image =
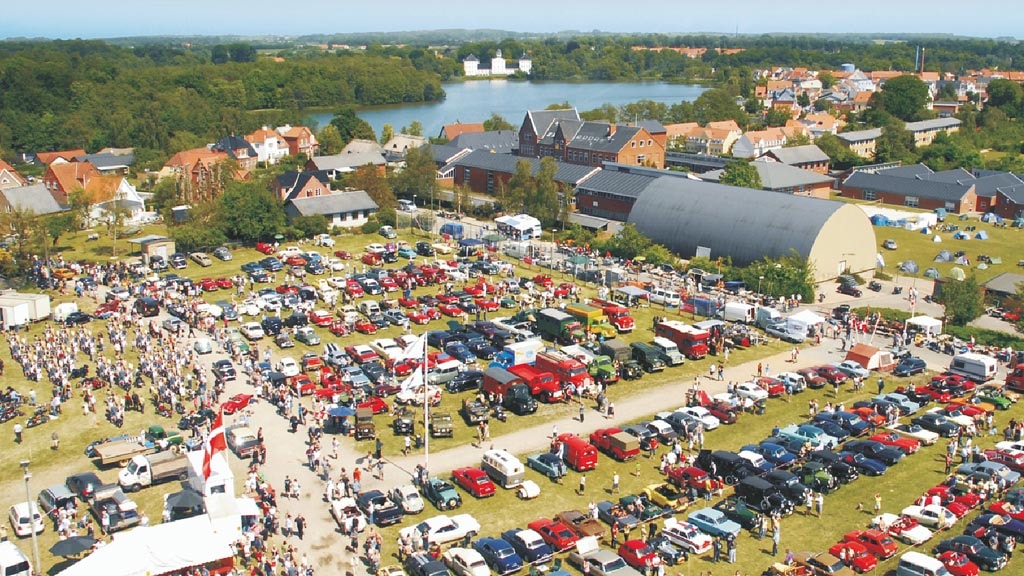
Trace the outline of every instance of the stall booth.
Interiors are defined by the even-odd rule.
[[[906,321],[908,332],[918,332],[934,336],[942,333],[942,321],[929,316],[922,315],[911,318]]]

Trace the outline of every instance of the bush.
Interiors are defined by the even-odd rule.
[[[970,340],[972,336],[975,338],[975,343],[984,346],[994,346],[1004,348],[1009,346],[1017,350],[1024,349],[1024,338],[1019,337],[1005,332],[994,330],[976,328],[968,326],[965,327],[950,325],[945,327],[943,331],[963,340]]]
[[[375,220],[370,220],[361,226],[361,230],[363,234],[373,234],[378,232],[381,227],[381,224]]]
[[[874,277],[875,280],[888,281],[892,280],[892,276],[880,270],[875,272]]]
[[[887,308],[858,307],[850,310],[862,318],[869,314],[876,313],[881,314],[882,318],[886,320],[893,321],[904,322],[913,316],[912,314],[906,311],[897,309]]]

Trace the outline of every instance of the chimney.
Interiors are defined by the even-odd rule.
[[[610,125],[609,123],[608,133],[608,137],[610,137],[614,135],[616,131],[617,126],[613,123],[611,123]]]

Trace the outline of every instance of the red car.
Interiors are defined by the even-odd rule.
[[[322,327],[327,327],[331,325],[333,321],[333,317],[329,311],[321,310],[315,310],[309,314],[308,319],[314,325]]]
[[[1008,515],[1017,520],[1024,521],[1024,508],[1015,505],[1005,501],[997,501],[989,506],[988,510],[993,513],[1001,515]]]
[[[990,449],[983,452],[986,460],[1002,464],[1019,473],[1024,473],[1024,451],[1011,449],[1001,450],[994,450]]]
[[[483,296],[486,291],[484,285],[478,284],[467,286],[463,289],[464,292],[473,296]]]
[[[841,384],[848,380],[848,376],[834,366],[825,365],[816,367],[813,369],[819,376],[827,380],[831,384]]]
[[[373,414],[380,414],[388,412],[389,408],[386,402],[380,398],[375,396],[372,396],[357,404],[357,408],[368,408],[372,409]]]
[[[98,306],[94,314],[94,316],[102,318],[106,315],[109,315],[119,313],[121,308],[122,302],[116,298]]]
[[[262,242],[256,242],[255,248],[257,251],[266,255],[273,255],[275,252],[274,245]]]
[[[230,279],[225,277],[221,277],[216,279],[217,286],[221,289],[231,289],[235,287],[234,282]]]
[[[361,364],[381,359],[375,350],[364,344],[359,345],[352,345],[344,347],[345,352],[356,364]]]
[[[382,262],[382,258],[379,254],[373,253],[364,253],[361,257],[361,261],[365,264],[373,266],[380,265]]]
[[[411,298],[399,297],[397,300],[400,306],[404,308],[418,308],[421,304],[416,300]]]
[[[563,282],[554,288],[553,292],[554,296],[559,297],[568,297],[571,293],[575,286],[570,283]]]
[[[438,308],[442,314],[451,317],[461,317],[465,316],[465,312],[461,308],[454,304],[441,304]]]
[[[418,310],[411,310],[406,313],[406,317],[413,323],[421,325],[425,325],[430,321],[430,317],[425,313],[417,309]]]
[[[781,397],[785,392],[785,386],[782,381],[771,377],[760,377],[755,380],[755,384],[756,384],[768,393],[769,397]]]
[[[937,558],[946,568],[952,576],[978,576],[980,571],[979,567],[968,558],[966,554],[952,550],[948,550],[940,554]]]
[[[855,414],[864,421],[875,426],[881,426],[885,425],[887,421],[885,417],[877,413],[876,411],[869,407],[862,407],[860,408],[854,408],[850,411]]]
[[[282,295],[293,294],[298,295],[299,291],[298,287],[293,285],[287,284],[283,284],[276,287],[275,289],[277,293]]]
[[[554,286],[554,282],[550,276],[541,274],[537,274],[539,275],[534,276],[533,281],[536,285],[541,286],[545,288],[549,288]]]
[[[391,292],[398,291],[399,287],[397,283],[393,278],[389,277],[384,277],[379,280],[380,285],[386,292]]]
[[[403,360],[392,364],[390,367],[395,376],[402,377],[410,375],[416,366],[407,360]]]
[[[929,489],[926,493],[929,496],[937,495],[940,496],[940,504],[948,508],[955,505],[971,509],[979,507],[982,503],[981,497],[977,494],[968,492],[960,493],[951,490],[949,486],[941,484]]]
[[[827,379],[818,374],[818,372],[813,368],[806,368],[797,370],[797,373],[803,376],[808,386],[813,389],[819,389],[830,383]]]
[[[961,375],[948,373],[943,373],[934,377],[933,375],[931,382],[937,382],[941,385],[958,387],[966,391],[972,391],[975,387],[975,383],[971,380]]]
[[[340,259],[345,260],[351,260],[353,257],[351,253],[345,250],[337,250],[334,252],[334,256]]]
[[[341,337],[347,336],[349,332],[347,326],[344,321],[340,320],[334,320],[330,325],[329,329],[330,333],[336,336]]]
[[[895,555],[898,551],[898,546],[887,533],[880,530],[871,529],[867,530],[856,530],[849,532],[844,535],[844,541],[849,542],[854,542],[860,544],[872,554],[881,559],[887,559]]]
[[[982,410],[974,406],[951,403],[942,408],[942,413],[948,416],[953,416],[958,414],[976,419],[980,416],[984,416],[985,412]]]
[[[453,481],[476,498],[483,498],[495,495],[495,486],[491,480],[484,471],[478,468],[467,467],[453,469],[452,473]]]
[[[211,278],[204,278],[199,282],[199,286],[201,287],[204,292],[212,292],[218,290],[218,286],[215,280]]]
[[[318,387],[305,373],[289,378],[288,388],[289,392],[293,394],[297,393],[302,396],[313,394],[317,391]]]
[[[578,539],[578,536],[567,525],[560,521],[546,518],[541,518],[528,524],[528,528],[533,530],[538,533],[547,544],[554,550],[560,552],[568,549],[574,546]]]
[[[438,294],[435,299],[440,304],[457,304],[459,301],[459,296],[452,294]]]
[[[645,573],[649,567],[657,565],[660,561],[657,552],[641,539],[632,539],[622,543],[617,551],[619,556],[629,565]]]
[[[303,256],[297,254],[293,254],[285,259],[284,262],[286,265],[293,266],[305,266],[307,262]]]
[[[480,309],[487,312],[494,312],[500,309],[500,303],[494,299],[482,298],[477,298],[475,302]]]
[[[678,487],[683,488],[688,488],[692,487],[702,492],[706,489],[708,479],[711,483],[710,486],[713,491],[721,490],[723,486],[722,482],[709,476],[708,472],[696,467],[673,467],[668,469],[667,474],[668,481]]]
[[[230,415],[246,408],[250,403],[253,398],[253,395],[247,394],[236,394],[223,403],[221,407],[224,414]]]
[[[360,318],[354,322],[353,328],[358,332],[363,334],[372,335],[376,334],[377,328],[375,324],[364,318]]]
[[[933,402],[942,403],[947,403],[952,399],[952,395],[940,385],[933,382],[923,386],[919,386],[914,389],[916,393],[929,397]]]
[[[716,400],[710,404],[705,406],[709,413],[719,419],[722,424],[735,424],[738,420],[738,413],[728,404],[724,402]]]
[[[855,541],[841,541],[829,548],[828,552],[837,558],[844,559],[844,564],[858,573],[865,573],[874,569],[878,563],[878,559],[867,550],[865,546]]]
[[[361,286],[357,281],[350,279],[346,280],[345,287],[345,292],[351,297],[355,298],[362,297],[364,294],[363,288]]]
[[[883,432],[870,437],[869,440],[876,441],[884,445],[896,448],[900,450],[907,455],[916,453],[920,448],[920,442],[915,439],[903,436],[895,432]]]

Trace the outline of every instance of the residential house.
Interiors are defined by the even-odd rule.
[[[125,212],[127,222],[132,223],[137,222],[145,209],[145,202],[136,189],[125,177],[118,175],[103,175],[90,178],[83,189],[90,205],[89,215],[92,220],[103,221],[109,219],[116,209]]]
[[[323,215],[328,220],[328,226],[334,226],[350,228],[361,226],[378,211],[379,207],[364,190],[351,191],[337,192],[332,194],[291,199],[286,202],[284,206],[285,213],[290,216],[304,216]]]
[[[250,143],[252,147],[256,152],[257,162],[269,165],[277,164],[279,160],[289,154],[288,144],[284,137],[275,130],[271,129],[264,125],[259,129],[246,136],[245,140]]]
[[[799,123],[806,127],[809,132],[812,139],[815,139],[825,134],[830,134],[835,135],[844,123],[840,120],[830,114],[824,113],[812,113],[794,121]]]
[[[37,152],[35,155],[36,161],[44,165],[48,166],[57,161],[66,162],[73,162],[75,158],[86,154],[85,149],[75,149],[71,150],[46,152]]]
[[[697,122],[689,122],[687,123],[665,124],[667,145],[677,142],[681,142],[685,145],[687,138],[692,130],[700,129],[701,127]]]
[[[519,162],[526,161],[531,165],[531,174],[536,175],[540,167],[540,159],[504,154],[498,154],[485,150],[476,150],[460,156],[451,163],[439,169],[438,173],[440,178],[450,178],[455,185],[468,186],[471,191],[484,194],[498,194],[512,177]],[[590,174],[597,172],[599,168],[556,161],[557,169],[554,180],[568,189],[572,189]]]
[[[540,157],[540,140],[549,130],[552,125],[559,121],[569,121],[580,122],[580,118],[575,108],[564,109],[527,111],[519,130],[519,155],[527,157]]]
[[[913,133],[915,145],[919,147],[930,145],[939,133],[953,133],[958,132],[961,124],[961,120],[954,118],[938,118],[916,122],[909,122],[905,124],[905,129]]]
[[[763,157],[751,163],[758,171],[762,184],[762,189],[767,191],[826,199],[830,196],[835,179],[817,172],[802,169]],[[725,170],[718,170],[701,174],[699,179],[718,183]]]
[[[101,174],[108,175],[127,175],[130,167],[134,162],[134,153],[122,154],[116,154],[109,152],[100,152],[95,154],[86,154],[78,156],[73,160],[77,162],[88,162],[94,166]]]
[[[389,162],[400,162],[404,159],[407,152],[411,149],[418,148],[428,143],[428,140],[424,137],[405,134],[397,134],[390,140],[382,145],[385,155],[385,159]]]
[[[733,144],[732,151],[733,156],[739,158],[750,159],[761,155],[770,150],[781,148],[785,145],[787,138],[784,132],[781,128],[769,128],[759,131],[749,131],[745,133]]]
[[[579,120],[575,109],[528,112],[519,132],[519,155],[533,157],[552,157],[563,162],[600,167],[605,161],[663,168],[665,147],[662,143],[667,138],[667,131],[657,139],[644,127],[584,121]],[[653,128],[659,132],[665,128],[658,122]],[[537,132],[537,126],[547,126],[543,132]]]
[[[730,153],[734,144],[741,137],[742,132],[738,130],[734,131],[722,128],[698,128],[691,131],[686,139],[686,149],[688,153],[720,156]]]
[[[341,149],[340,154],[358,153],[362,154],[369,153],[374,153],[379,154],[383,159],[384,153],[384,148],[380,144],[373,140],[365,139],[353,139]]]
[[[331,180],[328,172],[324,170],[318,171],[288,171],[278,176],[272,183],[272,188],[279,199],[283,202],[293,199],[320,196],[333,193],[330,186]]]
[[[340,175],[353,172],[357,169],[366,166],[374,166],[382,177],[386,172],[386,163],[384,157],[378,152],[348,152],[329,156],[315,156],[309,159],[305,166],[305,171],[325,171],[331,180],[336,180]]]
[[[228,158],[228,153],[221,151],[215,151],[205,147],[178,152],[166,162],[158,175],[159,178],[173,177],[178,183],[182,199],[186,204],[214,198],[221,193],[227,178],[235,175],[225,174],[222,165],[222,161]]]
[[[0,159],[0,190],[5,189],[25,186],[28,182],[25,178],[18,173],[13,167],[4,161]]]
[[[462,149],[478,150],[482,149],[505,154],[513,154],[518,148],[518,132],[513,130],[499,130],[495,131],[469,132],[461,134],[450,140],[449,145]]]
[[[629,126],[637,126],[642,128],[647,131],[658,145],[664,150],[668,145],[667,128],[662,123],[656,120],[640,120],[642,121],[626,124]]]
[[[302,154],[311,157],[319,153],[319,144],[314,134],[308,127],[285,125],[275,129],[285,140],[287,144],[289,154],[295,156]]]
[[[781,89],[770,93],[767,101],[771,109],[776,110],[783,110],[790,113],[791,116],[795,117],[799,115],[801,108],[797,102],[797,96],[792,88]]]
[[[462,123],[457,121],[456,123],[444,125],[439,132],[438,137],[449,142],[462,134],[484,132],[485,130],[483,123]]]
[[[878,171],[874,173],[855,171],[841,183],[840,190],[844,197],[861,200],[874,201],[885,204],[930,210],[942,208],[948,212],[962,214],[976,211],[977,202],[976,188],[974,182],[960,182],[940,175],[931,180],[935,173],[920,165]]]
[[[864,130],[844,132],[836,134],[841,143],[850,150],[862,158],[874,158],[877,143],[877,139],[881,137],[881,129],[877,128]]]
[[[871,93],[875,91],[876,87],[876,82],[861,71],[856,70],[845,78],[841,83],[844,88],[851,92],[856,93],[866,92]]]
[[[814,144],[808,145],[781,148],[768,151],[758,157],[758,160],[772,161],[821,174],[827,174],[829,167],[830,158]]]
[[[50,163],[43,177],[43,183],[60,205],[69,205],[69,195],[74,191],[84,189],[90,179],[101,175],[99,171],[88,162],[66,162],[62,160],[55,160]]]
[[[1024,218],[1024,184],[1021,185],[1011,186],[998,189],[995,212],[1004,218],[1009,219],[1013,219]]]
[[[211,150],[217,152],[224,152],[230,158],[236,161],[240,170],[244,172],[248,172],[255,169],[258,161],[258,155],[252,144],[242,137],[234,135],[230,135],[223,138],[210,147]]]
[[[66,210],[49,191],[44,183],[35,183],[35,184],[12,187],[0,188],[0,212],[7,213],[14,211],[29,211],[36,215],[45,215],[57,213]]]
[[[611,169],[602,169],[583,180],[576,188],[576,211],[581,214],[623,222],[627,221],[634,203],[643,191],[656,178],[650,175],[634,174]]]

